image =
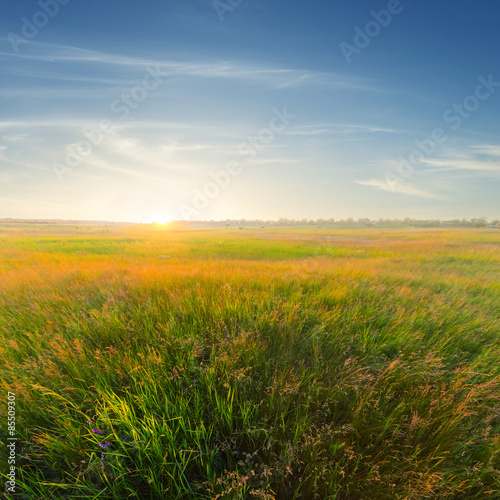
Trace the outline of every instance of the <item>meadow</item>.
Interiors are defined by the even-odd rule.
[[[200,230],[165,226],[111,228],[68,226],[30,226],[0,225],[0,350],[2,430],[7,420],[7,392],[16,393],[16,498],[127,499],[325,499],[347,500],[500,498],[500,229],[428,229],[228,228]],[[6,431],[0,437],[0,470],[7,481]]]

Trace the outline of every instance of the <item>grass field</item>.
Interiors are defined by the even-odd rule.
[[[3,426],[7,419],[7,392],[16,393],[17,487],[18,498],[126,499],[445,499],[500,498],[500,229],[439,229],[417,230],[287,228],[198,230],[178,230],[162,228],[32,227],[0,226],[0,359],[3,401],[0,410]],[[6,435],[2,432],[0,471],[7,471]]]

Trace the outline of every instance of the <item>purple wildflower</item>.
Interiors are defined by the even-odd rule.
[[[104,454],[102,452],[101,454],[101,460],[105,459],[104,458]]]
[[[92,423],[92,421],[90,420],[88,420],[88,424],[91,425]]]
[[[104,442],[100,442],[99,445],[100,446],[103,448],[108,447],[110,447],[111,446],[109,442],[105,441],[107,442],[102,443]]]
[[[102,435],[103,433],[103,432],[95,428],[93,428],[92,431],[93,432],[97,434]]]

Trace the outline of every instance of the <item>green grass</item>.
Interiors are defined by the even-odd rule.
[[[123,499],[459,499],[500,497],[500,232],[496,230],[360,230],[295,229],[182,231],[116,228],[98,235],[95,228],[81,229],[77,236],[61,226],[29,235],[18,227],[0,237],[0,357],[4,401],[8,390],[16,394],[18,445],[17,491],[20,498]],[[6,471],[6,433],[2,433],[0,471]],[[6,402],[1,417],[6,422]],[[111,444],[103,450],[99,441]]]

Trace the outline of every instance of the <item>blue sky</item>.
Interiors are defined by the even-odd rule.
[[[21,217],[115,220],[146,222],[179,219],[367,217],[414,218],[500,217],[498,194],[500,183],[500,65],[498,61],[500,4],[492,1],[455,1],[405,0],[320,2],[257,0],[157,0],[113,2],[109,0],[21,0],[5,4],[0,22],[0,58],[3,76],[0,85],[0,217]]]

